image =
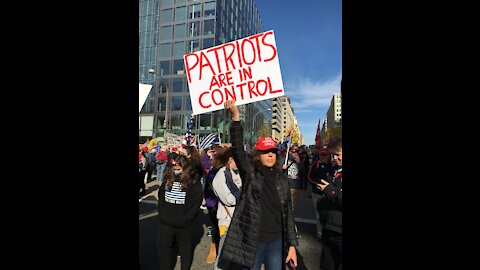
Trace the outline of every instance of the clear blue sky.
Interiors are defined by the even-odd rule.
[[[314,140],[319,119],[325,119],[332,95],[336,92],[340,92],[340,82],[342,75],[342,0],[255,0],[258,7],[265,31],[274,30],[285,91],[287,95],[291,97],[293,107],[306,145],[314,144]]]

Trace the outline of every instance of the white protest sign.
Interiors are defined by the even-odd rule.
[[[184,55],[185,70],[186,70],[192,106],[193,114],[195,115],[223,109],[225,100],[236,100],[236,106],[285,95],[284,91],[274,33],[271,29],[265,32],[203,50]]]
[[[150,85],[139,83],[139,114],[145,102],[152,87],[152,85]]]

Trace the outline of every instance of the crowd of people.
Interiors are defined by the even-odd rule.
[[[247,153],[243,144],[243,131],[238,110],[234,101],[225,101],[225,109],[231,112],[232,122],[230,129],[231,139],[231,147],[213,146],[200,152],[193,146],[187,146],[175,149],[164,149],[156,147],[139,146],[139,198],[146,196],[145,182],[150,182],[154,176],[158,181],[158,212],[160,221],[156,240],[161,269],[172,269],[172,256],[176,246],[179,250],[181,270],[191,269],[194,253],[192,234],[194,221],[202,209],[207,210],[210,222],[208,234],[211,238],[210,252],[204,260],[215,269],[246,269],[259,270],[263,264],[266,270],[297,269],[297,249],[299,237],[294,219],[294,213],[299,189],[306,189],[311,185],[312,193],[312,200],[316,210],[316,226],[317,236],[323,247],[320,262],[322,270],[341,270],[342,254],[342,146],[341,139],[332,141],[329,145],[321,148],[310,149],[305,146],[292,146],[287,149],[279,150],[273,138],[267,137],[258,139],[253,153]]]

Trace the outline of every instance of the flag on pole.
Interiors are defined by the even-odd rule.
[[[322,148],[321,137],[320,122],[320,118],[319,120],[316,133],[315,141],[315,145],[318,149]]]
[[[203,137],[199,140],[199,151],[201,151],[209,148],[215,144],[220,144],[220,142],[219,133],[210,133]]]
[[[193,114],[192,114],[189,120],[187,127],[187,131],[184,137],[184,139],[182,143],[182,147],[189,146],[192,144],[191,140],[192,138],[191,133],[193,126]]]

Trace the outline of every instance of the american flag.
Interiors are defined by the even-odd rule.
[[[193,126],[193,115],[191,115],[191,116],[188,123],[187,127],[187,131],[184,137],[184,140],[182,144],[182,147],[186,146],[190,146],[192,143],[192,137],[191,133]]]
[[[220,140],[219,133],[211,133],[203,137],[199,140],[199,147],[198,147],[200,151],[204,149],[207,149],[211,147],[212,145],[217,144],[217,145],[220,144]]]
[[[321,147],[322,149],[321,137],[320,122],[320,118],[317,126],[316,136],[315,139],[315,143],[316,147],[320,149]]]

